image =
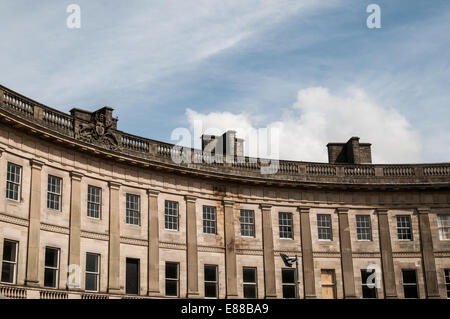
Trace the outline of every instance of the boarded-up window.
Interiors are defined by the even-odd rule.
[[[321,276],[322,294],[322,298],[325,299],[332,299],[336,298],[335,291],[335,274],[334,270],[321,270]]]

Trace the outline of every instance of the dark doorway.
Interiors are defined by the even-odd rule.
[[[126,294],[136,294],[136,296],[139,292],[139,259],[126,258]]]

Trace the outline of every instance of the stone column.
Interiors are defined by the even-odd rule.
[[[199,296],[198,285],[198,271],[199,273],[198,264],[197,237],[197,229],[196,206],[196,198],[192,196],[185,196],[186,206],[186,228],[187,256],[187,281],[188,287],[187,298],[194,298]]]
[[[159,279],[159,229],[158,206],[158,197],[159,191],[151,190],[147,190],[148,198],[148,205],[149,209],[148,218],[148,296],[160,296]]]
[[[378,220],[379,228],[379,238],[382,261],[383,281],[385,297],[387,299],[397,298],[396,285],[392,251],[391,240],[388,217],[388,209],[377,209]]]
[[[109,230],[109,272],[108,293],[121,293],[120,286],[120,195],[119,197],[120,189],[121,184],[113,182],[109,182],[110,204],[109,213],[110,211],[109,218],[110,225]]]
[[[311,230],[309,214],[309,207],[299,207],[301,228],[301,242],[303,270],[304,292],[305,299],[309,299],[316,298],[315,285],[314,265],[313,256],[312,245]]]
[[[419,219],[420,235],[422,254],[423,266],[425,277],[425,284],[427,296],[429,298],[440,298],[435,261],[433,244],[430,226],[429,217],[429,208],[418,208],[417,210]]]
[[[354,279],[354,272],[352,256],[352,252],[350,232],[349,226],[348,215],[348,208],[339,208],[337,209],[339,220],[339,231],[340,241],[341,259],[343,279],[344,291],[344,298],[356,298],[355,284]]]
[[[27,270],[25,284],[29,286],[39,286],[39,265],[40,243],[40,222],[41,200],[41,171],[44,163],[33,159],[31,161],[31,181],[30,200],[29,221],[28,236],[27,259]]]
[[[80,245],[81,223],[81,180],[83,175],[79,173],[75,172],[71,172],[71,189],[70,224],[69,247],[69,272],[70,270],[70,265],[76,265],[81,267],[80,262]],[[68,282],[68,288],[74,290],[80,290],[82,287],[76,287],[72,284],[81,284],[81,278],[77,278],[78,280],[77,282],[73,283]],[[70,276],[70,273],[67,274]]]
[[[223,201],[224,211],[225,239],[225,253],[226,275],[226,298],[238,298],[237,289],[237,270],[236,261],[235,240],[234,217],[234,207],[233,209],[234,201],[225,200]]]
[[[271,206],[269,205],[261,204],[260,206],[262,214],[263,238],[264,264],[265,298],[276,298],[275,268],[274,256],[273,239],[273,233],[271,215]]]

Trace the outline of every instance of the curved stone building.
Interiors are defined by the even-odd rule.
[[[93,112],[76,109],[67,114],[41,104],[0,85],[0,254],[2,261],[0,293],[10,298],[214,298],[284,298],[449,298],[450,288],[450,164],[380,165],[371,164],[370,144],[359,143],[359,138],[352,138],[346,143],[328,143],[329,163],[262,160],[242,156],[242,142],[232,132],[219,136],[203,136],[203,147],[215,146],[212,155],[201,150],[177,149],[172,145],[118,131],[112,108],[105,107]],[[280,254],[286,255],[286,265]]]

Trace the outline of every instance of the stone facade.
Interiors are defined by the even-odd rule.
[[[334,297],[339,298],[363,298],[361,271],[372,265],[379,269],[377,298],[404,298],[403,269],[416,269],[418,298],[448,298],[444,271],[450,268],[450,241],[439,239],[438,215],[450,215],[450,164],[388,165],[313,163],[279,161],[277,174],[263,175],[260,170],[264,163],[261,159],[237,158],[231,163],[211,163],[199,162],[175,164],[170,156],[171,145],[133,136],[117,130],[117,119],[112,118],[112,109],[105,108],[93,113],[77,110],[68,115],[42,105],[0,86],[0,256],[3,256],[3,241],[8,240],[18,243],[15,273],[13,283],[0,283],[0,293],[12,298],[166,298],[166,261],[179,263],[178,298],[205,298],[204,265],[217,265],[217,289],[219,298],[243,298],[243,267],[256,267],[257,298],[283,298],[282,269],[287,268],[279,255],[298,256],[298,298],[323,298],[322,270],[334,270]],[[58,278],[56,288],[44,288],[45,247],[59,248]],[[85,291],[86,253],[99,254],[98,292]],[[22,167],[18,201],[6,198],[8,162]],[[126,294],[127,258],[139,259],[138,294]],[[61,181],[61,204],[58,210],[48,208],[48,175],[59,177]],[[100,218],[88,217],[88,185],[101,188]],[[127,194],[137,195],[139,199],[139,222],[135,225],[126,222]],[[178,202],[178,229],[167,229],[165,223],[165,201]],[[203,229],[203,206],[216,207],[216,233],[205,233]],[[411,217],[412,240],[398,240],[397,215]],[[240,210],[254,211],[254,236],[242,236]],[[371,240],[358,240],[356,215],[370,216]],[[280,238],[279,213],[292,213],[292,238]],[[319,214],[331,216],[331,239],[319,239]],[[80,287],[69,286],[70,264],[81,266]],[[105,145],[90,141],[99,137],[109,140]],[[199,154],[197,150],[191,150],[193,159]]]

